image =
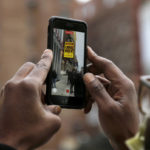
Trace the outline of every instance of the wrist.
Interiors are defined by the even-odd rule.
[[[11,147],[8,145],[1,143],[0,144],[0,150],[7,150],[5,149],[10,150],[17,150],[15,149],[12,147]]]
[[[27,150],[25,147],[20,144],[19,139],[18,141],[15,137],[9,138],[1,138],[0,136],[0,143],[8,146],[12,147],[12,149],[17,150]]]
[[[128,150],[130,149],[126,146],[125,141],[119,142],[112,142],[110,139],[110,142],[112,146],[114,149],[115,150]]]
[[[111,144],[114,149],[115,150],[129,150],[128,146],[126,144],[126,140],[130,139],[130,138],[134,137],[138,130],[137,128],[136,130],[132,132],[128,132],[128,134],[124,134],[124,136],[119,136],[116,138],[112,137],[108,137],[111,139],[109,140]]]

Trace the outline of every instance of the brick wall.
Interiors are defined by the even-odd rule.
[[[14,1],[17,2],[6,0],[1,0],[1,17],[0,28],[1,32],[0,41],[0,86],[13,75],[16,70],[20,65],[24,63],[24,62],[27,58],[28,54],[26,40],[28,33],[27,27],[25,23],[26,17],[25,7],[23,2],[19,0]]]
[[[50,16],[59,14],[59,10],[60,4],[51,0],[47,0],[44,4],[41,0],[33,0],[23,1],[17,0],[13,1],[5,0],[1,0],[0,3],[1,11],[0,15],[1,19],[0,26],[0,87],[9,79],[24,62],[29,61],[35,62],[39,59],[42,52],[46,47],[47,45],[47,30],[48,20]]]
[[[135,22],[134,24],[135,19],[133,15],[132,1],[126,0],[125,2],[119,3],[118,1],[114,7],[110,8],[106,7],[103,3],[98,0],[96,0],[84,5],[80,6],[74,9],[74,16],[78,18],[79,19],[83,19],[87,21],[88,23],[88,44],[100,55],[109,59],[110,59],[117,65],[127,74],[134,75],[132,74],[137,74],[138,70],[137,69],[137,64],[139,65],[137,57],[137,50],[136,48],[137,42],[135,38]],[[93,6],[95,10],[94,14],[96,14],[92,17],[91,18],[89,13],[86,19],[82,13],[81,15],[82,11],[87,11],[87,15],[90,11],[88,10],[90,10],[89,6]],[[89,9],[86,10],[86,6]]]
[[[129,74],[136,72],[135,65],[136,58],[135,57],[134,41],[133,32],[133,25],[131,9],[130,3],[126,3],[105,11],[100,15],[96,16],[94,21],[90,22],[89,23],[89,31],[88,35],[89,43],[98,53],[100,55],[112,60],[114,62],[126,73],[131,73]]]

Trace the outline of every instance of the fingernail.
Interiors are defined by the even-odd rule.
[[[87,84],[95,80],[95,76],[91,73],[86,73],[83,78],[86,84]]]
[[[54,113],[58,115],[61,113],[61,107],[60,106],[56,106],[54,109]]]
[[[87,68],[93,65],[91,64],[93,63],[90,63],[86,65]]]
[[[43,53],[47,53],[48,51],[48,53],[52,53],[52,50],[48,49],[46,49],[46,51],[45,49]]]
[[[41,59],[46,57],[49,56],[51,58],[53,58],[53,55],[52,50],[48,49],[46,49],[45,51],[44,49],[43,55],[42,53]]]

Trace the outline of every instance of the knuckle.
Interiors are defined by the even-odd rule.
[[[129,84],[132,88],[133,87],[135,86],[133,82],[133,80],[132,82],[129,78]]]
[[[41,57],[41,59],[50,59],[51,56],[50,53],[44,53]]]
[[[53,125],[55,126],[55,130],[58,130],[61,126],[61,120],[59,116],[55,115],[54,114],[53,121]]]
[[[92,93],[95,93],[100,94],[98,93],[104,89],[104,88],[102,84],[96,79],[91,82],[92,89]]]
[[[15,81],[11,80],[10,80],[6,82],[5,87],[6,92],[7,91],[11,91],[15,89],[17,84]]]
[[[4,94],[4,87],[2,87],[0,91],[0,96],[3,96]]]
[[[41,62],[36,64],[37,68],[43,69],[44,70],[49,71],[49,67],[47,66],[46,62],[42,61],[39,61]]]
[[[19,87],[28,87],[30,83],[29,84],[28,80],[24,80],[22,81],[21,81],[19,85],[21,86]]]
[[[106,67],[110,67],[115,64],[110,60],[106,59],[104,59],[104,63]]]
[[[132,82],[131,80],[127,78],[126,82],[125,83],[125,88],[129,90],[133,90],[135,87],[134,82],[133,84],[133,80]]]
[[[98,84],[94,84],[93,87],[93,91],[96,91],[94,92],[99,93],[103,88],[103,86],[102,85],[97,83]]]
[[[33,91],[36,87],[36,85],[34,81],[30,79],[26,79],[22,80],[19,84],[19,89],[23,91]]]
[[[99,56],[96,54],[92,56],[92,59],[99,59]]]
[[[112,104],[107,104],[107,108],[106,105],[103,110],[103,111],[106,117],[107,116],[109,118],[110,118],[114,115],[118,113],[117,111],[118,109]],[[112,116],[112,114],[113,114],[113,115]]]
[[[31,62],[27,62],[23,65],[29,66],[33,66],[34,68],[35,64]]]

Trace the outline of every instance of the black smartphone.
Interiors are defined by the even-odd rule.
[[[86,104],[85,91],[85,87],[83,81],[83,76],[86,71],[86,51],[87,47],[86,43],[87,39],[87,26],[85,22],[77,20],[67,18],[59,17],[51,17],[49,21],[48,30],[48,43],[47,47],[48,49],[52,49],[53,53],[53,59],[51,68],[47,77],[46,84],[46,103],[49,105],[53,104],[55,105],[59,105],[63,108],[70,108],[79,109],[84,108]]]

